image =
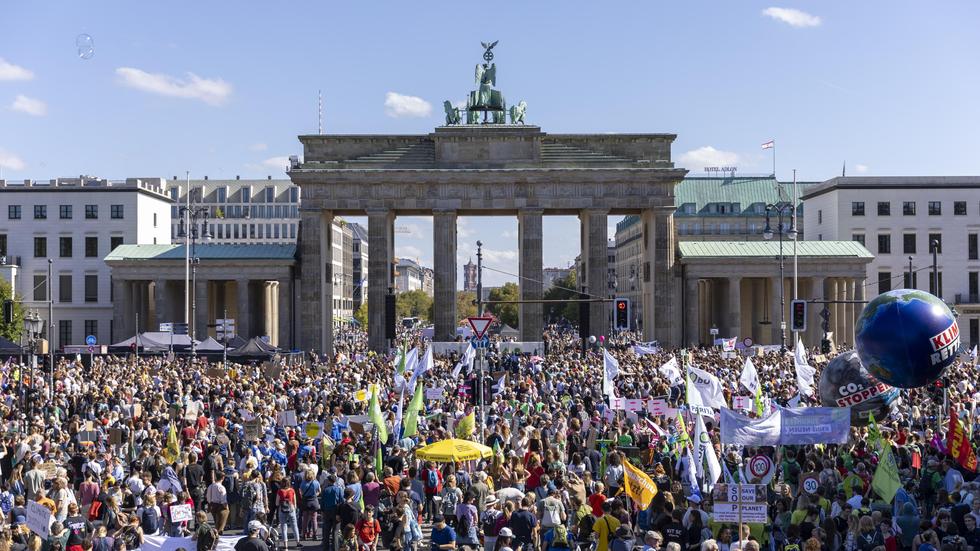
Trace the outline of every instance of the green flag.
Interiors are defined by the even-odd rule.
[[[403,343],[396,358],[396,363],[395,370],[397,375],[403,375],[406,366],[407,356],[407,343]]]
[[[765,410],[763,402],[763,398],[761,389],[761,385],[758,385],[753,399],[754,407],[755,412],[758,417],[763,417]]]
[[[403,437],[411,437],[418,433],[417,427],[418,423],[418,415],[422,408],[424,394],[422,382],[418,382],[415,392],[405,412],[403,424],[404,430]]]
[[[884,449],[873,477],[872,482],[872,487],[878,495],[882,497],[886,503],[891,503],[901,484],[896,463],[891,451],[891,445],[887,442],[883,443]]]
[[[378,394],[380,394],[380,385],[376,385],[371,394],[369,409],[369,420],[377,427],[379,442],[386,442],[388,437],[387,428],[380,407],[378,400]]]
[[[876,449],[881,449],[882,443],[882,436],[875,419],[873,413],[869,413],[868,437],[867,435],[868,443],[872,445]]]

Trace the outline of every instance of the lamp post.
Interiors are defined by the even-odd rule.
[[[42,330],[43,321],[37,311],[32,310],[30,313],[24,316],[23,321],[25,330],[28,336],[31,353],[30,384],[33,389],[35,385],[35,372],[37,361],[37,340]],[[33,396],[28,406],[29,413],[29,417],[33,417]],[[23,375],[21,375],[21,381],[23,384]],[[24,395],[26,401],[26,393]]]
[[[779,239],[779,273],[780,283],[779,287],[780,295],[780,311],[781,351],[786,352],[785,300],[784,277],[784,265],[783,238],[784,234],[794,241],[796,240],[797,232],[792,222],[793,218],[790,216],[790,226],[788,229],[784,228],[783,218],[785,214],[792,214],[793,206],[788,203],[782,203],[778,204],[766,204],[766,224],[763,233],[764,239],[771,240],[775,233],[778,233]],[[776,232],[771,228],[771,215],[772,211],[776,213],[778,221],[778,227]]]
[[[191,342],[191,351],[192,363],[196,358],[196,347],[195,343],[196,333],[196,272],[200,259],[196,255],[196,246],[198,239],[211,240],[208,222],[209,218],[209,209],[205,207],[188,207],[180,207],[180,217],[178,237],[183,238],[187,249],[185,253],[185,271],[190,268],[191,274],[191,280],[189,285],[185,283],[185,301],[191,304],[190,320],[184,320],[188,325]],[[200,220],[200,231],[198,225]]]

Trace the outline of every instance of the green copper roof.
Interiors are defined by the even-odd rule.
[[[296,244],[198,244],[193,250],[194,254],[202,260],[231,259],[280,260],[294,260],[296,252]],[[157,244],[125,244],[117,247],[105,257],[105,261],[122,260],[183,260],[185,256],[185,245]]]
[[[681,241],[679,245],[681,258],[745,257],[774,257],[779,255],[779,244],[777,240],[772,241]],[[872,254],[856,241],[800,241],[797,245],[797,252],[799,257],[822,257],[873,258]],[[792,257],[792,243],[784,241],[783,248],[784,255]]]
[[[675,202],[678,216],[693,216],[716,215],[731,216],[737,214],[760,216],[764,214],[764,205],[791,201],[793,196],[793,182],[778,182],[772,177],[696,177],[687,176],[675,188]],[[807,187],[816,183],[797,182],[797,198],[801,198]],[[710,205],[726,205],[724,213]],[[782,197],[777,186],[782,186],[783,190]],[[733,204],[738,206],[737,211],[731,210]]]

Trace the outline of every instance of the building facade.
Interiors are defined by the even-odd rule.
[[[425,291],[425,269],[414,260],[407,258],[399,258],[396,266],[396,270],[394,276],[394,289],[396,294],[401,293],[420,290]]]
[[[35,310],[48,321],[49,260],[52,277],[50,286],[53,303],[54,326],[49,334],[47,322],[45,331],[51,345],[58,349],[68,345],[84,344],[87,336],[94,336],[99,344],[111,343],[118,334],[113,325],[113,302],[115,298],[109,268],[103,260],[111,251],[124,244],[170,244],[171,202],[161,178],[131,178],[120,182],[83,176],[78,178],[60,178],[46,182],[29,181],[17,182],[0,180],[0,204],[4,205],[0,217],[0,273],[12,283],[26,310]]]
[[[573,268],[544,267],[542,271],[543,276],[542,281],[544,290],[546,291],[558,281],[566,278],[573,272]]]
[[[467,263],[463,265],[463,291],[476,292],[478,280],[478,266],[471,258]]]
[[[352,234],[352,271],[353,277],[352,308],[354,312],[367,302],[368,285],[367,272],[367,267],[369,259],[369,248],[366,229],[361,225],[357,223],[348,223]]]
[[[980,251],[977,246],[980,233],[980,177],[838,177],[808,189],[804,197],[809,215],[806,221],[806,233],[814,240],[851,240],[866,246],[876,256],[867,268],[868,297],[896,288],[915,288],[935,294],[954,307],[958,314],[962,341],[967,347],[980,343]],[[932,275],[933,253],[935,247],[938,277]]]

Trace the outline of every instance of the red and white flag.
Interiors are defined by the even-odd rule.
[[[769,141],[762,144],[762,149],[770,149],[774,147],[774,139]]]
[[[723,339],[722,346],[723,344],[723,351],[727,352],[731,352],[736,350],[736,345],[737,337],[733,337],[729,339]]]

